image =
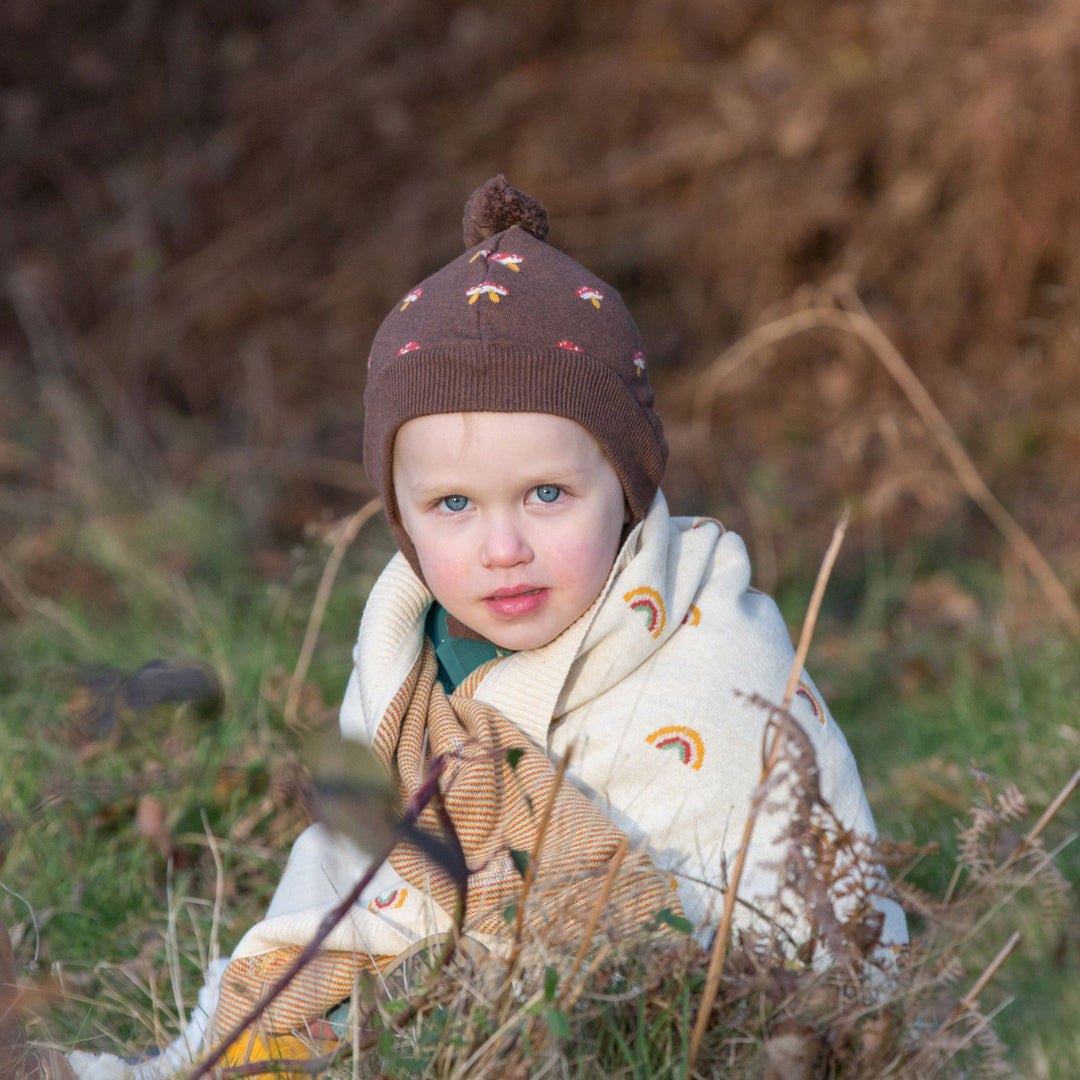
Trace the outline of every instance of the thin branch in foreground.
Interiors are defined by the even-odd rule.
[[[588,952],[590,945],[601,915],[607,904],[621,865],[629,849],[629,839],[624,837],[620,842],[613,855],[600,893],[590,915],[581,943],[570,970],[565,980],[558,1001],[558,1007],[563,1008],[567,996]]]
[[[736,899],[760,805],[755,802],[748,815],[739,849],[725,893],[722,920],[715,937],[704,990],[692,1033],[687,1060],[687,1072],[693,1071],[716,996],[730,937]],[[848,514],[846,509],[837,525],[818,574],[788,678],[781,709],[785,711],[790,707],[805,663],[824,592],[847,528]],[[778,761],[783,743],[783,733],[774,732],[771,749],[759,780],[759,788],[766,783]]]
[[[288,686],[284,708],[284,718],[287,725],[293,726],[296,721],[301,691],[310,666],[332,588],[345,553],[363,526],[382,506],[380,498],[373,498],[366,503],[345,522],[338,533],[321,578],[295,669]]]
[[[570,761],[572,750],[572,746],[559,762],[553,779],[552,788],[544,805],[532,850],[529,854],[529,861],[525,871],[515,917],[513,950],[509,960],[506,984],[509,988],[517,968],[521,952],[525,910],[528,898],[536,873],[544,840],[549,826],[554,807]]]
[[[1080,769],[1077,769],[1029,832],[1025,835],[1005,863],[1006,867],[1014,862],[1033,845],[1049,823],[1080,785]]]
[[[821,306],[810,307],[772,321],[751,331],[714,360],[699,379],[694,424],[702,453],[709,440],[712,407],[718,393],[750,358],[761,355],[763,351],[792,337],[816,329],[832,329],[848,333],[861,340],[893,378],[940,447],[964,491],[988,517],[1038,583],[1061,620],[1075,636],[1080,637],[1080,609],[1037,546],[988,487],[950,424],[901,354],[863,307],[853,292],[847,299],[856,310]],[[770,363],[763,359],[755,375]]]
[[[389,857],[399,840],[396,836],[379,855],[341,902],[324,916],[313,938],[250,1011],[219,1039],[217,1047],[197,1067],[187,1080],[202,1080],[221,1059],[233,1043],[260,1018],[269,1006],[291,982],[303,967],[312,960],[328,936],[347,914],[374,877],[380,867]],[[423,809],[439,792],[438,782],[445,766],[445,758],[439,757],[434,759],[425,781],[411,799],[402,820],[402,829],[407,830],[415,826]],[[405,1009],[401,1023],[406,1023],[413,1013]],[[452,950],[457,934],[450,934],[448,949]],[[464,885],[459,881],[459,898]]]
[[[972,988],[959,1002],[950,1019],[955,1019],[965,1011],[973,1011],[976,1007],[977,998],[993,978],[1011,953],[1015,950],[1021,939],[1020,931],[1014,931],[1008,940],[998,953],[989,964]]]

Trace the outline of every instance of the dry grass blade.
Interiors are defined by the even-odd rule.
[[[15,614],[33,613],[56,626],[75,639],[86,652],[93,656],[96,646],[92,638],[68,616],[63,607],[51,599],[37,596],[27,587],[14,567],[6,560],[0,557],[0,595],[5,595]]]
[[[953,1014],[954,1019],[965,1011],[971,1011],[975,1009],[978,997],[994,977],[1004,962],[1015,949],[1021,940],[1021,935],[1019,931],[1014,931],[1006,943],[985,969],[970,991],[959,1002]]]
[[[849,299],[859,310],[815,306],[772,321],[746,335],[713,362],[701,377],[695,420],[700,453],[709,445],[711,407],[720,390],[750,358],[789,338],[814,329],[835,329],[854,335],[866,345],[893,378],[942,449],[963,489],[989,518],[1038,583],[1057,614],[1074,635],[1080,638],[1080,610],[1037,546],[987,486],[948,421],[892,342],[852,295]],[[762,361],[759,374],[769,362]]]
[[[284,707],[284,717],[287,724],[295,725],[303,684],[310,666],[332,588],[345,553],[363,526],[381,508],[381,500],[375,497],[366,503],[344,523],[337,535],[322,575],[294,672],[290,680]]]
[[[692,1071],[697,1058],[716,996],[730,937],[736,899],[759,808],[754,804],[749,812],[737,856],[725,894],[722,919],[715,938],[704,990],[693,1029],[688,1053],[687,1070]],[[847,528],[848,515],[846,510],[837,525],[816,580],[785,690],[782,710],[788,709],[795,694],[809,648],[824,592]],[[778,761],[783,739],[782,734],[776,733],[759,781],[759,786],[767,781]]]
[[[522,886],[515,916],[513,951],[508,962],[508,970],[505,985],[508,995],[511,988],[512,978],[517,969],[521,953],[525,910],[530,890],[532,886],[546,834],[560,789],[571,758],[571,748],[559,763],[554,776],[550,793],[544,806],[538,826],[536,837],[523,878]]]
[[[586,956],[601,915],[607,904],[621,865],[629,849],[629,840],[625,837],[620,843],[611,859],[610,866],[599,895],[590,915],[580,946],[563,986],[557,1006],[562,1007]]]
[[[849,512],[846,507],[835,528],[828,548],[817,576],[801,631],[798,645],[789,675],[781,708],[787,710],[794,699],[809,650],[825,589],[843,541],[849,522]]]
[[[1077,769],[1032,828],[1022,839],[1005,864],[1007,866],[1016,861],[1022,854],[1028,850],[1041,834],[1049,823],[1080,785],[1080,769]]]

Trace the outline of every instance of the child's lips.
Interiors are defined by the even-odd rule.
[[[539,610],[546,601],[549,590],[545,587],[525,585],[511,588],[497,590],[483,599],[484,605],[494,614],[504,617],[512,617],[532,614]]]

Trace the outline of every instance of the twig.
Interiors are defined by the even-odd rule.
[[[846,506],[835,528],[831,541],[819,570],[803,624],[797,649],[789,674],[782,707],[785,711],[789,708],[794,698],[805,664],[826,586],[845,536],[849,521],[849,511]]]
[[[545,803],[537,829],[537,833],[523,879],[515,920],[513,949],[508,964],[506,987],[510,987],[520,957],[524,924],[524,914],[528,896],[534,880],[542,846],[560,788],[571,758],[572,746],[562,758],[559,763],[554,776],[551,790]]]
[[[687,1074],[693,1070],[717,993],[731,931],[736,899],[760,805],[755,801],[748,814],[739,848],[725,894],[722,919],[715,938],[706,979],[706,984],[692,1034],[687,1061]],[[781,709],[787,711],[797,689],[819,612],[821,601],[847,527],[848,513],[846,509],[834,530],[833,536],[817,577],[788,678]],[[779,760],[783,739],[781,733],[774,733],[772,745],[759,782],[759,788],[765,784]]]
[[[36,966],[39,962],[41,938],[41,933],[36,912],[29,900],[0,881],[0,889],[17,899],[27,908],[34,930],[35,940],[34,953],[32,963]]]
[[[1021,940],[1021,935],[1019,931],[1014,931],[1008,940],[998,953],[989,964],[972,988],[958,1003],[951,1016],[950,1021],[954,1020],[967,1011],[974,1011],[978,997],[989,983],[993,979],[1004,962],[1015,949]]]
[[[311,940],[253,1008],[220,1039],[216,1048],[199,1065],[187,1080],[200,1080],[209,1073],[235,1041],[259,1019],[272,1002],[289,984],[303,967],[312,960],[327,937],[348,913],[397,845],[398,841],[396,836],[385,848],[340,903],[325,915]],[[423,783],[410,800],[402,820],[403,830],[415,826],[423,809],[439,792],[438,782],[445,765],[445,759],[441,756],[434,759]],[[407,1010],[407,1019],[414,1015]],[[459,882],[459,896],[463,886]]]
[[[182,978],[180,968],[180,950],[177,932],[177,906],[174,895],[173,878],[175,867],[174,857],[170,854],[167,861],[166,880],[166,891],[168,911],[166,939],[165,943],[167,963],[176,1011],[178,1027],[186,1032],[188,1021],[182,991]],[[157,1024],[158,1011],[155,1007],[155,1028]]]
[[[568,992],[586,956],[601,914],[606,906],[622,863],[629,849],[629,840],[624,836],[611,858],[608,870],[600,893],[590,915],[580,947],[568,974],[558,1000],[558,1006],[561,1008]]]
[[[470,1056],[452,1075],[451,1080],[458,1080],[466,1077],[471,1078],[483,1074],[473,1070],[473,1067],[485,1052],[490,1052],[490,1048],[497,1046],[502,1037],[511,1032],[514,1026],[518,1021],[518,1017],[508,1017],[500,1022],[496,1029]],[[545,992],[541,989],[533,994],[527,1001],[523,1002],[522,1009],[527,1015],[529,1009],[543,1000]]]
[[[1006,868],[1014,862],[1032,845],[1052,819],[1080,785],[1080,769],[1077,770],[1043,813],[1038,821],[1019,843],[1005,863]]]
[[[1061,619],[1076,636],[1080,637],[1080,610],[1039,549],[987,486],[953,429],[900,353],[872,318],[862,310],[852,311],[816,306],[781,318],[756,329],[738,341],[713,362],[701,378],[697,396],[695,428],[707,434],[710,430],[712,405],[719,390],[750,357],[775,344],[809,330],[827,328],[852,334],[865,344],[893,378],[942,449],[963,489],[989,518],[1036,580]]]
[[[205,810],[201,810],[201,817],[208,845],[215,868],[215,891],[210,932],[209,953],[209,961],[212,968],[216,967],[220,954],[220,943],[219,939],[221,918],[224,902],[225,879],[223,864],[216,837],[212,833]]]
[[[331,591],[345,553],[363,526],[380,508],[382,500],[375,498],[370,500],[348,519],[337,534],[334,545],[323,572],[310,616],[295,670],[290,680],[284,707],[284,718],[287,725],[293,725],[296,720],[301,690],[309,669]]]
[[[601,966],[607,958],[616,949],[612,941],[605,941],[596,952],[584,974],[572,991],[562,1008],[567,1012],[573,1008],[590,982],[591,977]]]
[[[321,1075],[343,1059],[352,1055],[355,1075],[358,1065],[356,1055],[371,1049],[378,1042],[379,1032],[373,1033],[360,1040],[357,1019],[352,1044],[342,1044],[329,1053],[320,1057],[298,1061],[283,1059],[270,1062],[254,1062],[228,1067],[220,1073],[220,1080],[272,1073],[288,1074],[296,1071]],[[405,1008],[394,1015],[386,1030],[397,1031],[403,1028],[418,1014],[436,988],[439,975],[454,954],[463,931],[465,912],[467,877],[458,877],[453,926],[448,934],[441,953],[432,966],[432,972],[418,996]],[[441,790],[436,787],[432,800],[435,804],[436,813],[458,858],[458,865],[464,868],[465,860],[458,836],[445,805]],[[354,982],[352,997],[355,1008],[356,986]],[[409,832],[412,827],[403,825],[403,831]],[[423,807],[421,802],[417,807],[417,816]],[[441,767],[443,759],[438,758]]]

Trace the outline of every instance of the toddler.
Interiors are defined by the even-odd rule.
[[[490,949],[505,947],[509,906],[521,899],[523,853],[532,852],[543,807],[553,806],[523,923],[572,940],[614,857],[622,859],[611,902],[618,930],[633,931],[665,908],[685,916],[707,943],[723,908],[723,891],[760,778],[767,712],[751,696],[781,701],[794,652],[776,605],[752,587],[744,542],[713,519],[671,517],[659,487],[668,455],[639,332],[617,291],[546,242],[547,211],[498,177],[478,188],[465,206],[465,253],[406,293],[378,330],[367,363],[364,459],[399,548],[367,599],[341,714],[342,734],[370,745],[410,795],[435,755],[447,755],[441,788],[469,865],[465,933]],[[420,848],[404,842],[379,870],[349,917],[336,928],[320,958],[266,1014],[264,1032],[284,1033],[346,999],[358,969],[382,967],[415,944],[451,928],[456,885]],[[224,1032],[308,941],[321,919],[368,869],[370,859],[318,824],[299,837],[266,917],[241,940],[225,976],[216,1029]],[[852,754],[810,679],[804,674],[791,710],[815,751],[822,795],[844,828],[870,839],[875,830]],[[785,848],[778,838],[790,816],[776,791],[760,815],[739,890],[736,927],[758,925],[769,916]],[[884,944],[906,941],[904,915],[891,899],[875,900]],[[553,764],[569,756],[568,771],[557,784]]]

